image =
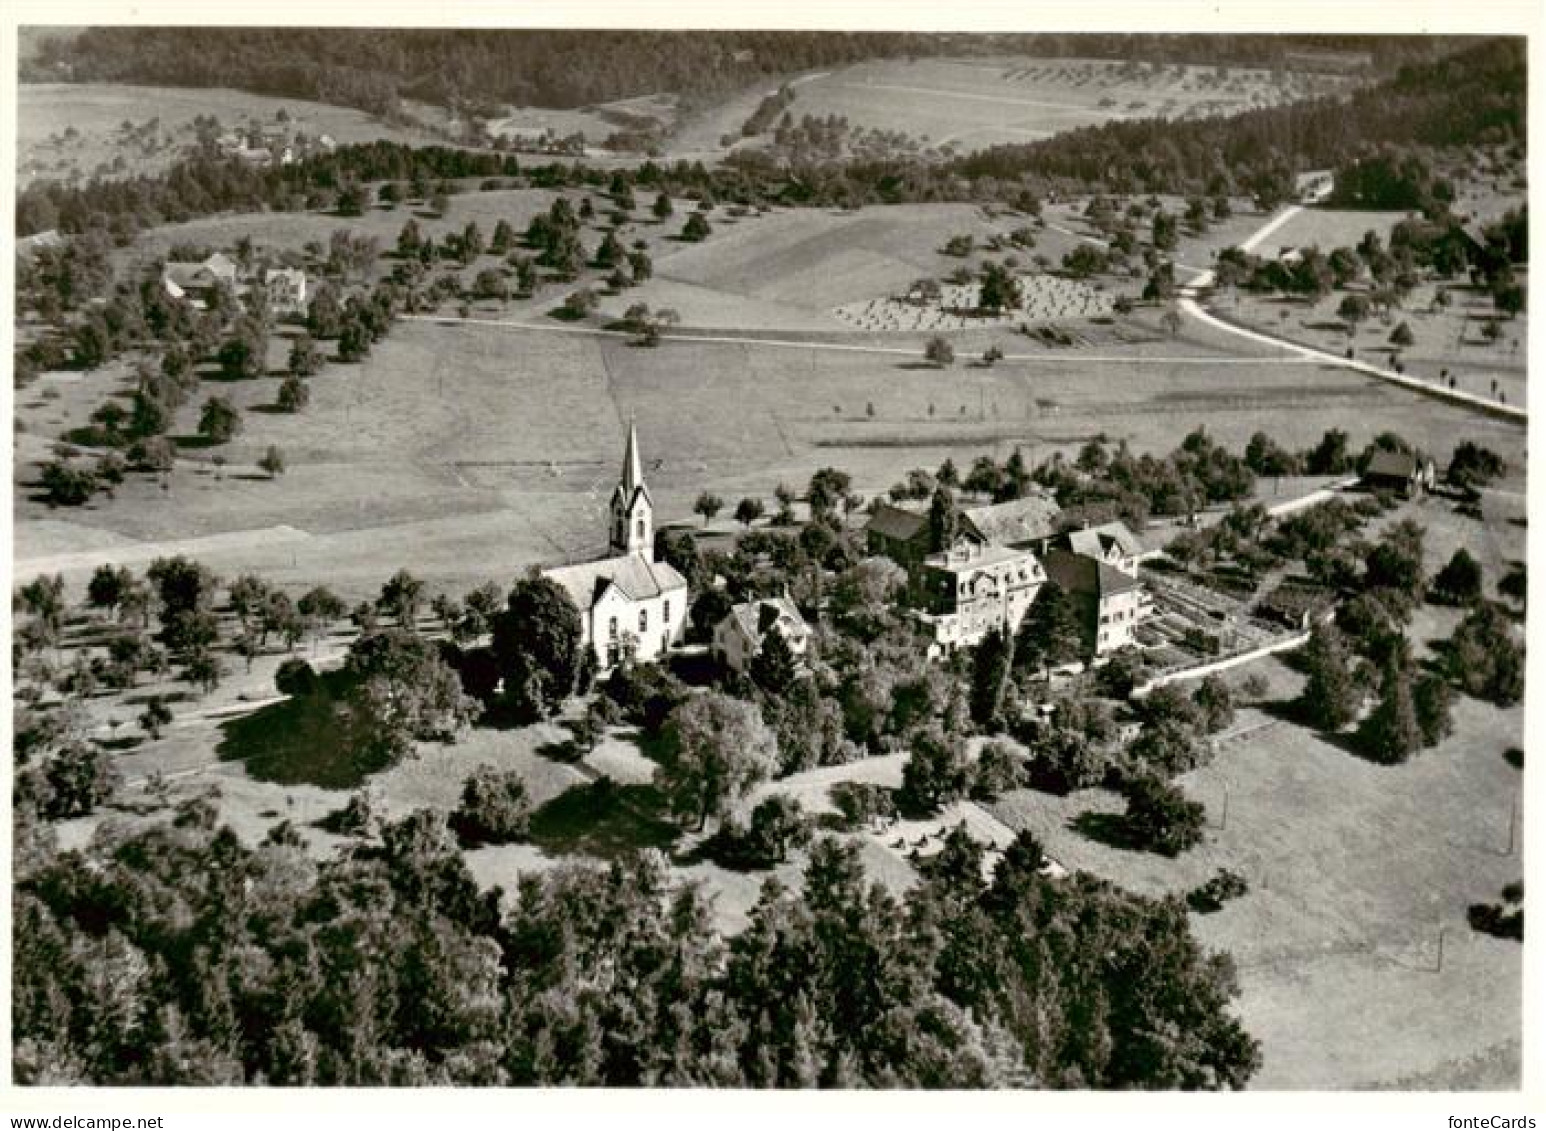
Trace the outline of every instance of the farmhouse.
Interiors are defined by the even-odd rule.
[[[1316,170],[1301,173],[1295,176],[1295,192],[1299,203],[1306,205],[1314,205],[1322,203],[1330,198],[1335,188],[1335,173],[1330,170]]]
[[[266,291],[270,310],[276,314],[305,314],[307,305],[307,277],[304,270],[296,268],[269,268],[264,271],[262,281]]]
[[[1061,549],[1051,549],[1044,559],[1046,575],[1072,597],[1079,608],[1089,638],[1095,641],[1095,655],[1099,657],[1135,643],[1135,628],[1147,611],[1142,585],[1137,578],[1098,559]]]
[[[1432,459],[1410,451],[1382,451],[1375,452],[1362,476],[1362,485],[1372,491],[1394,491],[1409,499],[1419,491],[1432,491],[1436,482],[1436,468]]]
[[[600,670],[607,671],[626,658],[648,661],[661,657],[684,636],[690,599],[685,579],[672,565],[654,560],[653,503],[643,477],[635,427],[630,423],[621,478],[610,499],[609,558],[546,570],[542,575],[563,587],[581,613],[583,642],[594,650]]]
[[[200,262],[188,262],[168,261],[163,268],[163,285],[168,295],[174,298],[187,298],[196,306],[202,306],[210,293],[216,288],[223,285],[235,288],[238,276],[236,263],[219,251]]]
[[[809,650],[811,631],[795,605],[786,595],[736,604],[715,627],[713,633],[713,652],[719,661],[738,673],[745,673],[752,660],[758,653],[769,632],[779,632],[795,657],[803,657]]]

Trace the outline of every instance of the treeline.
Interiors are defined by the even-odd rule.
[[[1286,197],[1296,170],[1347,166],[1382,145],[1449,147],[1523,143],[1525,134],[1526,50],[1523,38],[1497,38],[1435,61],[1405,65],[1391,78],[1346,97],[1327,97],[1220,118],[1183,123],[1154,119],[1119,121],[1077,130],[1029,144],[995,146],[960,159],[951,170],[972,180],[1037,178],[1082,185],[1101,185],[1109,191],[1195,192],[1275,190],[1278,201]]]
[[[658,857],[600,867],[572,865],[522,879],[507,903],[479,890],[441,816],[425,811],[352,839],[351,849],[319,864],[288,822],[250,849],[198,797],[147,827],[100,835],[89,848],[56,854],[19,849],[14,932],[14,1074],[25,1085],[570,1085],[591,1086],[1240,1088],[1260,1062],[1259,1048],[1226,1009],[1236,983],[1231,963],[1196,946],[1181,900],[1137,897],[1091,877],[1045,878],[1041,847],[1023,835],[983,883],[981,850],[957,833],[906,907],[866,879],[856,846],[826,839],[813,849],[800,893],[768,882],[743,933],[727,940],[714,928],[711,904],[696,887],[674,885]]]
[[[950,55],[994,55],[1139,60],[1151,66],[1178,63],[1346,71],[1386,70],[1408,60],[1426,58],[1451,46],[1447,37],[1116,35],[994,35],[761,31],[377,29],[98,27],[70,39],[47,40],[23,69],[23,81],[55,81],[63,74],[82,82],[125,82],[196,87],[228,87],[350,106],[390,116],[402,98],[476,109],[510,102],[568,108],[669,90],[691,103],[777,75],[875,58]]]

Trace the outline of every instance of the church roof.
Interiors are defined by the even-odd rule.
[[[589,610],[607,589],[614,586],[632,601],[657,597],[672,591],[686,588],[686,580],[674,567],[664,562],[650,562],[644,554],[633,554],[546,570],[543,575],[562,586],[582,612]]]

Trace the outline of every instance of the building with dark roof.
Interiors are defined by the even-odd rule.
[[[1362,485],[1372,491],[1393,491],[1410,498],[1419,491],[1431,491],[1436,483],[1436,468],[1432,459],[1412,451],[1395,451],[1382,449],[1374,453],[1361,478]]]
[[[1095,640],[1095,656],[1100,657],[1125,646],[1135,644],[1135,628],[1148,610],[1142,584],[1137,578],[1099,559],[1063,549],[1053,548],[1047,552],[1042,562],[1048,579],[1054,582],[1073,599],[1084,620],[1089,639]]]

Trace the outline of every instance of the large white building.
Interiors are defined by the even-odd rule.
[[[689,596],[686,580],[672,565],[654,560],[653,503],[644,480],[635,427],[630,423],[620,480],[611,497],[609,509],[609,554],[605,559],[546,570],[543,575],[563,587],[580,610],[584,643],[593,648],[600,669],[605,672],[627,658],[643,661],[656,660],[683,639],[688,618]]]

